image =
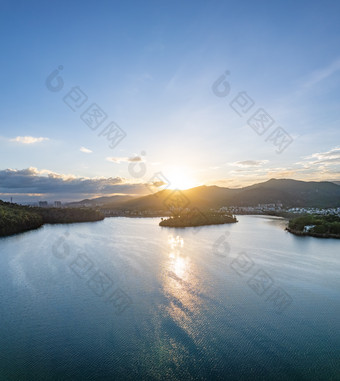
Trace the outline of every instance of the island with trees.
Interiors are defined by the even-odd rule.
[[[223,212],[213,211],[206,211],[202,212],[197,209],[187,210],[177,213],[173,213],[173,215],[166,219],[162,219],[159,225],[165,227],[192,227],[208,225],[225,224],[238,222],[235,216],[231,214]]]
[[[7,236],[38,228],[47,223],[51,224],[62,223],[90,222],[103,220],[105,215],[93,209],[77,208],[43,208],[26,206],[0,201],[0,236]]]
[[[293,234],[301,236],[311,236],[321,238],[340,238],[340,216],[336,215],[326,215],[322,216],[318,215],[303,215],[290,220],[288,226],[286,230]]]

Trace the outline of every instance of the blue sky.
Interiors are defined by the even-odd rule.
[[[173,186],[184,187],[208,184],[236,187],[280,177],[308,180],[340,180],[340,21],[340,3],[336,1],[118,1],[0,1],[1,58],[0,171],[0,197],[7,200],[11,193],[18,199],[76,199],[86,196],[121,193],[139,194],[146,191],[145,185],[156,172],[162,172]],[[265,110],[275,122],[263,135],[257,134],[246,121],[260,108]],[[94,102],[107,114],[106,120],[94,131],[79,117]],[[99,134],[111,122],[115,122],[127,136],[112,150],[105,136]],[[76,85],[87,97],[87,101],[74,112],[62,100]],[[64,85],[60,91],[51,93],[45,84],[46,78],[61,65],[63,69],[60,73]],[[254,105],[240,117],[231,106],[241,91],[245,92]],[[211,86],[227,69],[230,73],[226,78],[231,90],[224,98],[216,96]],[[283,128],[290,143],[286,148],[269,138],[279,127]]]

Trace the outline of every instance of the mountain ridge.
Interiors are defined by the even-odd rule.
[[[103,207],[110,209],[119,209],[144,211],[147,210],[164,210],[168,209],[171,197],[182,198],[182,204],[187,207],[191,208],[196,207],[201,209],[214,208],[219,208],[225,206],[256,206],[259,204],[281,204],[286,207],[318,207],[322,208],[335,207],[340,207],[340,185],[327,181],[318,182],[314,181],[307,182],[299,180],[285,179],[273,179],[264,182],[241,188],[234,188],[220,187],[215,185],[209,186],[205,185],[185,190],[173,190],[167,189],[151,194],[112,204],[104,204]]]

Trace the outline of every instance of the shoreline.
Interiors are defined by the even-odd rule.
[[[10,237],[21,234],[40,229],[46,225],[63,225],[74,224],[89,223],[93,223],[102,221],[106,218],[97,220],[90,221],[86,221],[66,222],[47,222],[43,223],[39,226],[34,227],[25,229],[26,230],[19,230],[15,232],[3,235],[0,234],[0,239],[3,238]]]
[[[323,239],[331,238],[336,239],[340,239],[340,235],[332,234],[326,234],[314,233],[304,232],[292,229],[288,227],[287,226],[285,230],[294,235],[304,237],[325,238]]]
[[[69,224],[73,224],[95,222],[102,221],[107,218],[115,218],[119,217],[128,218],[167,218],[170,216],[159,215],[161,216],[139,216],[118,215],[114,216],[106,216],[97,220],[91,220],[63,222],[44,222],[40,225],[31,228],[23,229],[7,234],[0,234],[0,239],[13,236],[40,229],[45,225]],[[332,234],[325,234],[304,232],[292,229],[287,226],[284,230],[296,236],[305,237],[323,238],[325,239],[327,238],[340,239],[340,235]],[[183,226],[169,225],[164,225],[158,224],[162,227],[184,228],[189,227],[197,227],[217,225],[230,224],[239,222],[237,219],[236,221],[226,222],[218,222],[208,223],[197,225],[187,225]],[[241,216],[245,215],[250,216],[262,216],[275,217],[287,220],[289,220],[290,217],[272,213],[270,214],[248,213],[250,214],[243,213],[241,214],[236,214],[235,216],[239,215]]]
[[[97,210],[77,208],[79,209],[44,208],[32,207],[0,201],[0,213],[1,217],[0,224],[0,237],[7,237],[23,233],[41,228],[44,224],[66,224],[71,223],[94,222],[104,220],[105,216]]]

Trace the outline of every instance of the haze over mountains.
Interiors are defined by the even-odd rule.
[[[285,207],[317,207],[324,208],[340,206],[340,185],[330,182],[307,182],[288,179],[271,179],[271,180],[246,187],[237,189],[233,189],[215,186],[200,186],[186,190],[176,191],[178,195],[189,208],[194,207],[203,208],[219,208],[223,206],[256,206],[259,204],[281,204]],[[89,200],[84,200],[77,203],[72,203],[72,206],[80,206],[84,205],[91,206],[100,206],[109,209],[123,210],[154,211],[167,209],[167,201],[174,190],[164,190],[143,197],[133,198],[129,196],[119,196],[105,197]]]
[[[125,202],[134,198],[133,196],[123,195],[116,195],[114,196],[107,196],[90,199],[85,199],[81,201],[68,203],[67,206],[72,207],[91,206],[108,205],[108,204],[113,207],[113,206],[117,205],[118,206]]]

